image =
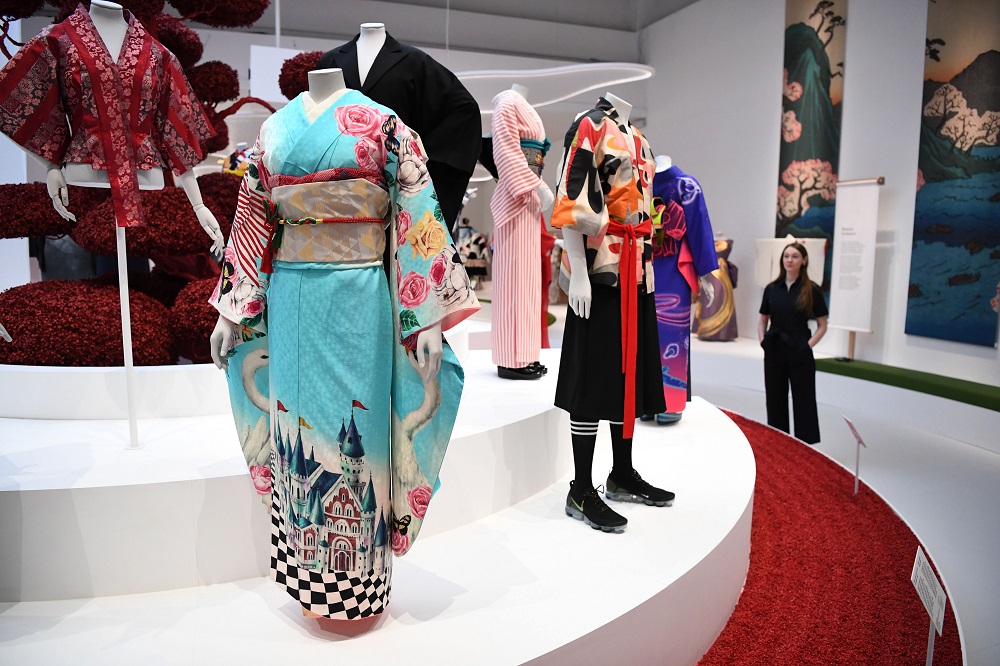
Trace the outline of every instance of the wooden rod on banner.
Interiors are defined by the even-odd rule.
[[[856,331],[849,331],[848,346],[847,358],[854,361],[855,355]]]
[[[880,176],[875,178],[858,179],[848,180],[841,180],[837,182],[837,185],[848,185],[871,184],[877,184],[881,186],[885,184],[885,177]]]
[[[135,412],[133,358],[133,354],[128,286],[127,258],[125,236],[125,228],[116,226],[117,256],[120,297],[120,308],[121,312],[124,366],[129,427],[129,449],[138,449],[137,420]]]

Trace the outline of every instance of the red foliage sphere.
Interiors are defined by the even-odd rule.
[[[14,341],[0,345],[0,364],[51,366],[89,366],[98,367],[121,366],[124,362],[118,288],[89,280],[38,282],[16,287],[0,294],[0,318]],[[174,364],[176,360],[169,333],[169,310],[159,302],[137,291],[130,291],[130,304],[134,365],[141,366]]]
[[[141,191],[144,225],[126,230],[126,247],[130,256],[155,258],[159,256],[194,253],[209,247],[212,242],[202,228],[183,190],[173,187],[158,191]],[[100,255],[111,255],[116,253],[116,227],[112,202],[109,200],[98,205],[80,217],[78,223],[71,233],[71,237],[83,248],[89,252]],[[226,223],[220,220],[220,226]]]
[[[187,26],[176,18],[162,15],[157,18],[157,40],[176,56],[182,67],[186,70],[194,66],[203,56],[204,46],[197,32]]]
[[[196,96],[205,104],[214,105],[238,98],[240,91],[238,73],[234,68],[220,61],[214,60],[197,65],[186,72],[187,77]]]
[[[314,70],[323,52],[318,50],[299,54],[285,61],[279,75],[279,87],[283,95],[290,100],[308,89],[308,72]]]
[[[44,0],[2,0],[0,3],[0,16],[12,20],[17,20],[27,18],[31,16],[41,9],[44,4]]]
[[[238,194],[242,178],[233,174],[219,172],[203,175],[198,178],[199,187],[204,201],[220,223],[220,227],[227,238],[231,229],[232,223],[237,206]]]
[[[206,106],[204,109],[211,125],[216,133],[214,136],[202,142],[201,146],[203,154],[207,155],[211,153],[222,151],[227,149],[230,143],[229,134],[229,130],[224,118],[220,118],[218,113],[211,108]]]
[[[211,363],[210,339],[219,315],[218,311],[209,304],[209,299],[219,279],[213,277],[191,282],[181,290],[171,311],[170,324],[170,332],[179,355],[189,359],[196,363]]]
[[[270,5],[270,0],[214,0],[210,2],[199,0],[170,0],[170,4],[180,13],[184,20],[193,20],[209,26],[220,28],[248,27],[257,22]]]
[[[35,236],[54,236],[68,234],[72,229],[75,223],[63,219],[54,209],[45,184],[36,182],[24,184],[0,184],[0,210],[17,211],[16,215],[0,216],[0,238],[13,238]],[[69,204],[67,209],[79,216],[110,197],[110,190],[102,188],[88,188],[68,185]]]

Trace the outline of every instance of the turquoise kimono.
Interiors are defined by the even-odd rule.
[[[219,283],[211,300],[222,315],[238,325],[227,372],[234,416],[255,487],[270,508],[272,524],[271,576],[308,610],[330,618],[353,619],[381,613],[389,598],[392,554],[403,555],[417,536],[431,498],[457,413],[463,382],[462,368],[446,344],[440,373],[430,377],[418,364],[414,350],[419,332],[438,323],[446,331],[480,308],[446,227],[426,167],[426,155],[419,139],[389,109],[349,89],[312,123],[306,115],[306,95],[299,96],[263,123],[244,181]]]

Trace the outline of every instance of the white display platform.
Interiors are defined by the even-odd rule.
[[[0,364],[0,418],[33,419],[101,420],[129,418],[123,367],[61,367],[6,365]],[[212,364],[186,364],[167,366],[134,367],[136,418],[153,419],[231,414],[225,374]],[[446,335],[460,361],[464,363],[469,349],[468,327],[462,322]]]
[[[322,623],[301,617],[298,605],[266,577],[267,518],[250,485],[229,416],[141,420],[142,451],[128,451],[126,422],[0,420],[0,531],[0,599],[0,663],[230,663],[242,657],[284,659],[290,654],[321,659],[366,659],[372,663],[570,663],[625,659],[631,663],[695,663],[723,628],[740,594],[747,570],[755,468],[749,446],[737,427],[710,404],[697,399],[676,426],[637,425],[634,462],[647,478],[678,493],[675,507],[616,506],[631,522],[624,535],[603,534],[565,516],[563,506],[572,466],[567,417],[552,406],[559,351],[545,350],[542,359],[551,373],[540,381],[500,381],[486,351],[473,351],[466,365],[466,392],[442,475],[442,484],[416,547],[394,564],[393,597],[388,610],[369,633],[351,637],[363,624]],[[599,436],[594,479],[600,482],[610,465],[610,444],[605,425]]]

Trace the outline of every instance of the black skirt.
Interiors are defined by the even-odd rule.
[[[622,371],[620,291],[617,287],[593,284],[590,318],[582,319],[568,307],[555,400],[555,405],[576,417],[591,420],[609,420],[619,422],[623,421],[625,377]],[[659,344],[654,295],[641,292],[638,296],[637,357],[635,379],[636,415],[661,413],[666,410],[659,353]]]

